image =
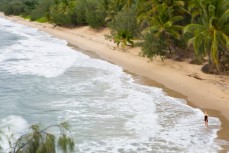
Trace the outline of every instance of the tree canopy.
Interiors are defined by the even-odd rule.
[[[142,55],[151,58],[155,56],[176,57],[175,59],[180,59],[192,54],[191,58],[201,60],[198,62],[206,62],[219,72],[229,72],[229,0],[140,0],[56,0],[0,0],[0,11],[2,11],[7,15],[19,15],[40,22],[49,22],[56,25],[69,27],[83,25],[88,25],[94,28],[110,27],[112,31],[110,37],[114,42],[123,47],[127,45],[131,46],[135,46],[134,42],[143,42],[136,44],[142,46]]]
[[[69,126],[67,122],[65,122],[55,125],[51,125],[45,128],[41,129],[41,127],[39,124],[35,124],[31,126],[27,132],[14,140],[15,139],[13,134],[8,135],[4,135],[4,133],[0,133],[0,141],[3,137],[4,138],[8,140],[9,148],[5,150],[4,151],[0,144],[0,152],[7,153],[55,153],[56,151],[56,147],[58,146],[63,153],[73,152],[74,150],[74,141],[70,134],[70,131]],[[57,135],[56,135],[49,131],[54,128],[58,128],[59,132],[58,140],[56,142]]]

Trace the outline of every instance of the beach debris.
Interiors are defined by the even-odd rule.
[[[199,76],[197,73],[193,73],[186,76],[192,77],[199,80],[206,80],[200,77]]]

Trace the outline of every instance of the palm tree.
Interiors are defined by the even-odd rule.
[[[139,25],[140,29],[144,29],[149,26],[148,20],[149,20],[152,15],[151,10],[152,10],[152,6],[151,1],[145,0],[136,0],[136,8],[137,18],[137,22]]]
[[[174,15],[178,15],[188,13],[188,12],[185,8],[185,4],[186,4],[184,0],[151,0],[149,1],[152,6],[152,8],[150,12],[152,13],[150,14],[154,14],[156,12],[160,11],[161,6],[164,6],[168,8],[169,9],[173,9],[174,11],[173,10]]]
[[[221,57],[224,53],[228,51],[229,47],[229,36],[228,38],[229,32],[229,2],[225,0],[211,0],[207,2],[202,0],[199,1],[199,6],[201,11],[198,13],[200,14],[196,21],[198,23],[194,23],[187,25],[184,29],[184,33],[190,37],[189,40],[189,44],[193,44],[196,54],[202,56],[207,55],[209,60],[209,64],[214,64],[217,68],[219,72],[219,64]]]
[[[183,19],[183,17],[181,16],[173,16],[173,11],[175,11],[171,8],[169,8],[165,5],[160,5],[157,9],[161,11],[157,11],[150,19],[148,23],[149,23],[149,27],[145,30],[148,31],[149,31],[158,39],[160,39],[166,42],[167,45],[166,46],[170,53],[172,52],[172,48],[175,48],[174,42],[177,40],[180,40],[181,36],[182,26],[175,24],[179,21]]]
[[[123,9],[125,5],[125,1],[121,0],[111,0],[109,3],[108,8],[106,21],[108,21],[108,22],[113,20],[118,13],[119,12]]]
[[[167,22],[166,26],[167,25],[172,23],[172,25],[179,24],[180,24],[179,21],[182,21],[183,18],[181,16],[188,14],[188,11],[184,8],[185,4],[185,2],[181,0],[139,0],[136,2],[141,2],[139,3],[141,4],[137,3],[137,10],[139,11],[138,16],[138,23],[144,23],[143,28],[152,27],[152,24],[155,29],[155,24],[158,25],[160,24],[161,26]],[[144,9],[142,9],[142,6],[144,6]],[[142,5],[145,4],[147,5]]]
[[[115,34],[113,40],[114,38],[114,43],[118,44],[117,45],[117,46],[121,45],[122,49],[123,48],[128,45],[131,46],[135,45],[134,44],[133,40],[133,36],[132,35],[129,31],[125,30],[126,31],[122,31],[118,32]]]
[[[124,8],[127,9],[131,7],[135,2],[135,0],[125,0],[125,4]]]

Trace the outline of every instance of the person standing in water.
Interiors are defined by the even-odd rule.
[[[208,128],[208,116],[207,111],[205,111],[204,120],[206,128],[207,126]]]

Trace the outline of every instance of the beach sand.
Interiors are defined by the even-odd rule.
[[[127,47],[123,49],[118,48],[112,41],[105,39],[105,35],[109,35],[110,31],[106,28],[100,30],[96,30],[89,27],[88,26],[72,28],[65,28],[52,25],[53,24],[45,23],[31,22],[16,16],[5,16],[0,12],[0,16],[15,22],[39,29],[39,30],[44,31],[54,36],[67,41],[72,48],[79,48],[85,53],[89,55],[104,59],[120,66],[129,73],[133,74],[134,78],[138,83],[156,86],[164,89],[164,90],[168,95],[186,99],[189,105],[195,108],[199,108],[203,111],[207,110],[210,117],[211,116],[218,117],[222,123],[222,128],[218,133],[218,138],[220,139],[229,140],[229,76],[213,75],[206,74],[201,71],[201,65],[194,65],[187,62],[180,62],[167,59],[162,62],[159,57],[152,60],[139,56],[140,48],[137,47],[133,48]],[[226,152],[229,146],[226,146],[222,152]]]

